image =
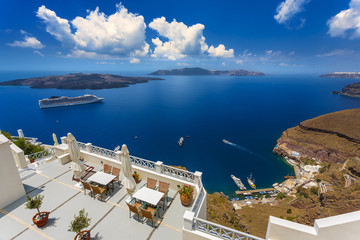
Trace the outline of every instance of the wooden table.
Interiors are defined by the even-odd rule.
[[[145,187],[144,187],[135,192],[133,196],[133,197],[141,201],[143,201],[152,205],[155,206],[158,204],[162,197],[163,197],[164,193],[158,191]]]

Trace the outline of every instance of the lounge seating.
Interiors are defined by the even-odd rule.
[[[147,178],[147,183],[146,187],[147,187],[151,189],[155,189],[156,187],[157,180],[151,178]]]
[[[111,174],[115,176],[116,176],[113,180],[112,182],[118,182],[119,186],[120,186],[119,176],[120,174],[120,169],[115,167],[113,167],[112,172]]]
[[[112,170],[112,167],[110,165],[106,164],[104,164],[104,173],[106,173],[111,174]]]
[[[138,219],[139,221],[140,214],[141,214],[139,210],[141,208],[142,204],[140,202],[136,202],[136,199],[134,198],[132,198],[129,202],[125,201],[129,208],[129,219],[131,216],[131,212],[133,212],[133,213],[138,215]],[[135,201],[135,203],[133,204],[130,203],[132,202]]]
[[[148,219],[151,219],[152,221],[152,225],[154,228],[154,217],[157,212],[159,208],[159,207],[158,205],[156,209],[152,207],[148,206],[146,210],[145,208],[140,208],[142,216]]]
[[[86,196],[86,189],[90,191],[90,193],[91,197],[93,193],[92,190],[91,185],[88,183],[84,181],[80,180],[81,184],[82,183],[84,189],[84,193]]]
[[[103,194],[107,189],[106,186],[102,187],[101,187],[90,185],[91,188],[94,194],[94,198],[95,198],[95,194],[96,194],[100,195],[100,199],[103,200],[102,198]]]
[[[160,201],[163,201],[164,206],[163,204],[163,206],[165,210],[166,201],[169,190],[169,183],[164,182],[160,181],[159,182],[159,187],[158,191],[164,193],[164,194]]]

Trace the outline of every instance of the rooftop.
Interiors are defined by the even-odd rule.
[[[183,218],[184,212],[192,207],[184,207],[181,203],[176,191],[170,190],[167,206],[165,210],[160,210],[161,217],[159,219],[155,228],[152,227],[151,220],[143,220],[139,221],[133,213],[129,219],[129,210],[125,202],[129,197],[125,189],[121,186],[114,184],[114,190],[110,195],[106,195],[103,201],[97,198],[92,198],[88,193],[84,194],[82,188],[77,187],[76,182],[72,181],[73,172],[70,168],[70,163],[61,166],[57,161],[52,161],[36,169],[36,174],[33,175],[22,181],[24,185],[26,193],[31,197],[37,194],[45,195],[43,204],[40,210],[51,212],[49,218],[48,224],[40,230],[32,224],[32,218],[36,211],[25,209],[26,195],[6,207],[0,213],[0,239],[71,239],[76,235],[72,232],[67,231],[70,223],[73,219],[74,215],[84,208],[91,218],[91,224],[88,229],[90,229],[93,239],[111,239],[120,233],[123,239],[181,239],[182,234]],[[96,170],[102,169],[102,166],[92,164]],[[137,185],[137,189],[141,188],[144,184],[143,180]]]

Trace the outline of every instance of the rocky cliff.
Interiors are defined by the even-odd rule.
[[[360,82],[352,84],[351,84],[344,87],[342,90],[341,94],[344,95],[354,97],[360,97]]]
[[[164,70],[159,70],[148,75],[214,75],[233,76],[261,76],[265,75],[265,74],[261,72],[257,72],[240,69],[241,70],[210,70],[194,67],[196,68],[184,68],[180,69]]]
[[[273,149],[274,153],[297,160],[302,159],[311,158],[318,159],[325,162],[344,162],[348,159],[355,159],[360,158],[360,109],[351,109],[327,114],[302,122],[297,126],[286,130],[278,140],[275,148]]]

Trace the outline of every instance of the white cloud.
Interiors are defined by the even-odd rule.
[[[265,53],[266,55],[271,56],[278,56],[282,54],[282,52],[280,51],[266,50]]]
[[[221,44],[216,48],[215,49],[212,45],[208,50],[208,52],[210,56],[216,57],[220,57],[229,58],[234,57],[234,50],[232,49],[226,50],[224,45],[222,44]]]
[[[103,65],[113,65],[116,63],[114,62],[100,61],[101,62],[96,62],[96,64]]]
[[[295,55],[295,51],[292,51],[290,52],[289,53],[290,56]]]
[[[315,55],[318,57],[326,57],[337,56],[350,55],[354,53],[354,51],[353,50],[349,50],[335,49],[337,50],[329,51],[331,52]]]
[[[42,57],[44,56],[40,51],[36,50],[34,50],[33,53],[38,55]]]
[[[146,25],[143,16],[131,13],[123,5],[117,4],[117,11],[113,14],[108,16],[99,11],[99,7],[92,11],[88,11],[88,14],[85,18],[78,16],[70,22],[66,19],[58,17],[55,12],[48,9],[44,6],[39,7],[36,15],[46,23],[46,30],[58,40],[64,44],[72,47],[73,52],[78,54],[73,56],[80,56],[93,58],[95,54],[100,55],[129,56],[143,56],[147,54],[149,50],[149,46],[145,41],[145,33]],[[72,34],[70,23],[75,30]]]
[[[328,34],[333,37],[342,37],[359,38],[360,36],[360,0],[351,0],[349,4],[349,9],[340,12],[329,20],[328,19],[327,25],[328,23],[329,29]]]
[[[175,19],[171,22],[167,22],[165,17],[161,17],[153,20],[149,25],[149,27],[157,31],[161,37],[165,38],[169,41],[163,41],[159,38],[152,39],[152,43],[156,46],[151,57],[162,57],[167,58],[170,60],[174,60],[188,56],[197,56],[205,53],[209,48],[207,44],[203,35],[204,25],[199,23],[191,26],[188,26],[181,22],[177,22]],[[226,50],[224,45],[220,44],[217,48],[210,46],[210,52],[208,52],[210,56],[225,57],[233,57],[233,49]]]
[[[69,51],[71,52],[67,54],[66,57],[73,58],[91,58],[108,59],[118,59],[115,57],[110,55],[104,54],[100,54],[96,52],[84,51],[86,50],[83,50],[73,49]]]
[[[240,59],[235,62],[237,64],[242,64],[244,61]]]
[[[15,41],[12,43],[8,43],[9,46],[16,47],[31,48],[36,49],[40,49],[46,47],[41,42],[34,37],[26,36],[25,36],[23,41]]]
[[[140,59],[136,58],[134,58],[130,60],[131,65],[132,64],[136,64],[140,63]]]
[[[289,22],[293,19],[295,15],[303,11],[304,11],[304,5],[310,2],[310,0],[285,0],[279,4],[276,10],[276,14],[277,13],[274,17],[276,21],[280,24],[289,24]],[[305,22],[305,19],[301,18],[300,17],[300,22],[299,27],[303,26]]]
[[[24,35],[29,35],[29,33],[24,30],[20,30],[20,33]]]

